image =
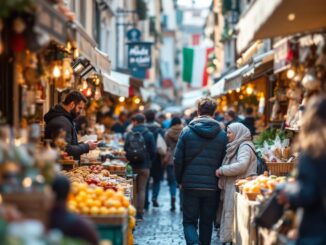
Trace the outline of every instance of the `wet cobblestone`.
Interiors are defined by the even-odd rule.
[[[151,206],[148,212],[145,213],[144,217],[144,221],[138,223],[134,233],[135,241],[135,245],[185,245],[186,243],[184,237],[182,223],[182,214],[180,210],[179,200],[177,200],[177,208],[176,212],[170,212],[170,201],[169,190],[166,182],[162,182],[161,189],[158,201],[161,207],[157,208],[154,208]],[[212,237],[212,245],[219,245],[222,244],[218,242],[216,231],[214,231]]]

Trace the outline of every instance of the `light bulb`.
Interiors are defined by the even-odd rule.
[[[70,71],[67,67],[64,72],[64,74],[65,78],[69,78],[70,76]]]
[[[139,104],[141,102],[140,98],[136,98],[135,101],[136,104]]]
[[[92,96],[92,92],[91,88],[88,88],[87,92],[86,93],[87,98],[88,97]]]
[[[59,78],[61,76],[61,72],[59,66],[55,65],[53,69],[52,74],[54,78]]]
[[[142,104],[139,108],[140,111],[144,111],[144,106]]]
[[[249,96],[250,95],[253,93],[253,88],[251,87],[247,87],[246,92]]]
[[[296,74],[294,70],[293,69],[289,69],[287,72],[287,78],[289,79],[293,79],[294,78]]]
[[[236,91],[238,93],[242,90],[239,88],[237,88]]]
[[[120,97],[119,99],[119,103],[120,101],[121,103],[125,101],[125,97]]]

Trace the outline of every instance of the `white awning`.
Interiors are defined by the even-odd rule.
[[[203,90],[195,90],[193,91],[188,92],[184,94],[183,93],[182,99],[182,103],[181,103],[183,108],[186,108],[195,107],[196,105],[197,100],[204,96],[204,94]]]
[[[249,68],[250,70],[250,66],[248,64],[236,70],[225,76],[225,87],[224,85],[225,92],[235,90],[242,87],[242,74],[248,70]]]
[[[217,97],[222,95],[225,94],[225,88],[224,90],[225,84],[225,77],[222,78],[210,88],[210,95],[213,97]]]
[[[239,34],[237,40],[237,48],[239,53],[245,50],[252,41],[262,39],[281,36],[286,36],[297,33],[317,30],[326,27],[326,5],[324,0],[312,0],[308,1],[304,0],[274,0],[270,1],[264,0],[256,0],[243,15],[240,20],[237,27],[239,31]]]
[[[110,75],[106,73],[103,73],[103,79],[104,91],[112,94],[117,96],[128,97],[129,97],[129,80],[130,76],[122,73],[112,71]]]

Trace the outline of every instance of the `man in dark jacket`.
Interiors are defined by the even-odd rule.
[[[158,201],[157,200],[159,195],[160,187],[160,183],[163,178],[164,168],[162,167],[161,160],[161,156],[157,150],[156,142],[159,135],[164,139],[164,131],[161,126],[157,123],[155,122],[156,112],[155,110],[149,110],[145,112],[146,123],[145,125],[150,131],[153,134],[155,143],[155,151],[156,149],[155,157],[152,163],[151,172],[150,170],[150,175],[153,179],[153,183],[152,198],[153,207],[159,207]],[[146,189],[146,192],[145,209],[148,209],[149,205],[149,182]]]
[[[66,131],[66,140],[67,144],[66,151],[69,155],[74,157],[75,160],[79,160],[81,155],[88,152],[96,148],[97,144],[92,142],[89,142],[85,144],[78,144],[77,133],[75,126],[74,121],[79,115],[84,108],[88,100],[81,93],[76,91],[73,91],[66,95],[65,99],[62,104],[59,104],[52,108],[50,110],[44,117],[44,121],[46,122],[45,133],[45,139],[50,139],[54,140],[59,130],[62,129]]]
[[[145,118],[143,114],[137,114],[132,117],[131,121],[133,126],[132,132],[127,135],[124,148],[128,155],[128,151],[130,148],[131,143],[131,139],[134,133],[139,132],[142,136],[145,144],[146,152],[144,158],[145,160],[141,162],[134,162],[129,159],[130,163],[133,168],[133,170],[137,175],[137,204],[136,202],[137,215],[136,217],[138,221],[143,220],[143,211],[145,203],[145,199],[146,187],[150,173],[150,169],[153,161],[155,157],[155,143],[153,134],[144,126]]]
[[[243,122],[238,116],[234,110],[230,110],[226,112],[225,117],[226,118],[224,118],[226,122],[225,123],[225,128],[226,128],[231,124],[235,122],[241,122],[241,123]]]
[[[72,213],[67,210],[67,200],[70,188],[70,183],[68,179],[64,176],[57,176],[52,184],[52,188],[56,198],[55,203],[50,213],[49,220],[49,229],[58,229],[66,236],[84,241],[88,244],[95,245],[99,245],[99,238],[97,234],[95,226],[87,219]]]
[[[254,112],[252,107],[248,107],[246,110],[246,116],[244,120],[243,119],[243,123],[250,131],[252,136],[254,136],[256,133],[255,122],[255,118],[253,114],[253,112]]]
[[[225,155],[227,140],[225,131],[221,129],[219,124],[213,117],[216,107],[216,102],[209,98],[205,97],[198,101],[198,113],[199,117],[190,122],[188,126],[183,129],[178,141],[174,157],[174,164],[177,182],[180,184],[183,191],[183,223],[185,238],[188,245],[192,245],[196,244],[207,245],[211,244],[211,239],[213,222],[216,212],[219,198],[218,181],[214,173],[221,165]],[[197,230],[198,224],[199,219],[199,236]]]

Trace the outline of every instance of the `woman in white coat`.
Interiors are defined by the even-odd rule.
[[[234,212],[234,199],[235,189],[234,184],[237,179],[241,178],[245,178],[249,176],[256,175],[257,167],[257,158],[254,151],[255,148],[251,140],[250,130],[241,123],[233,123],[228,126],[227,131],[228,143],[225,157],[221,167],[216,172],[217,177],[219,177],[219,187],[221,190],[221,198],[223,206],[221,217],[220,236],[220,241],[225,244],[232,243],[234,236],[233,226]]]

